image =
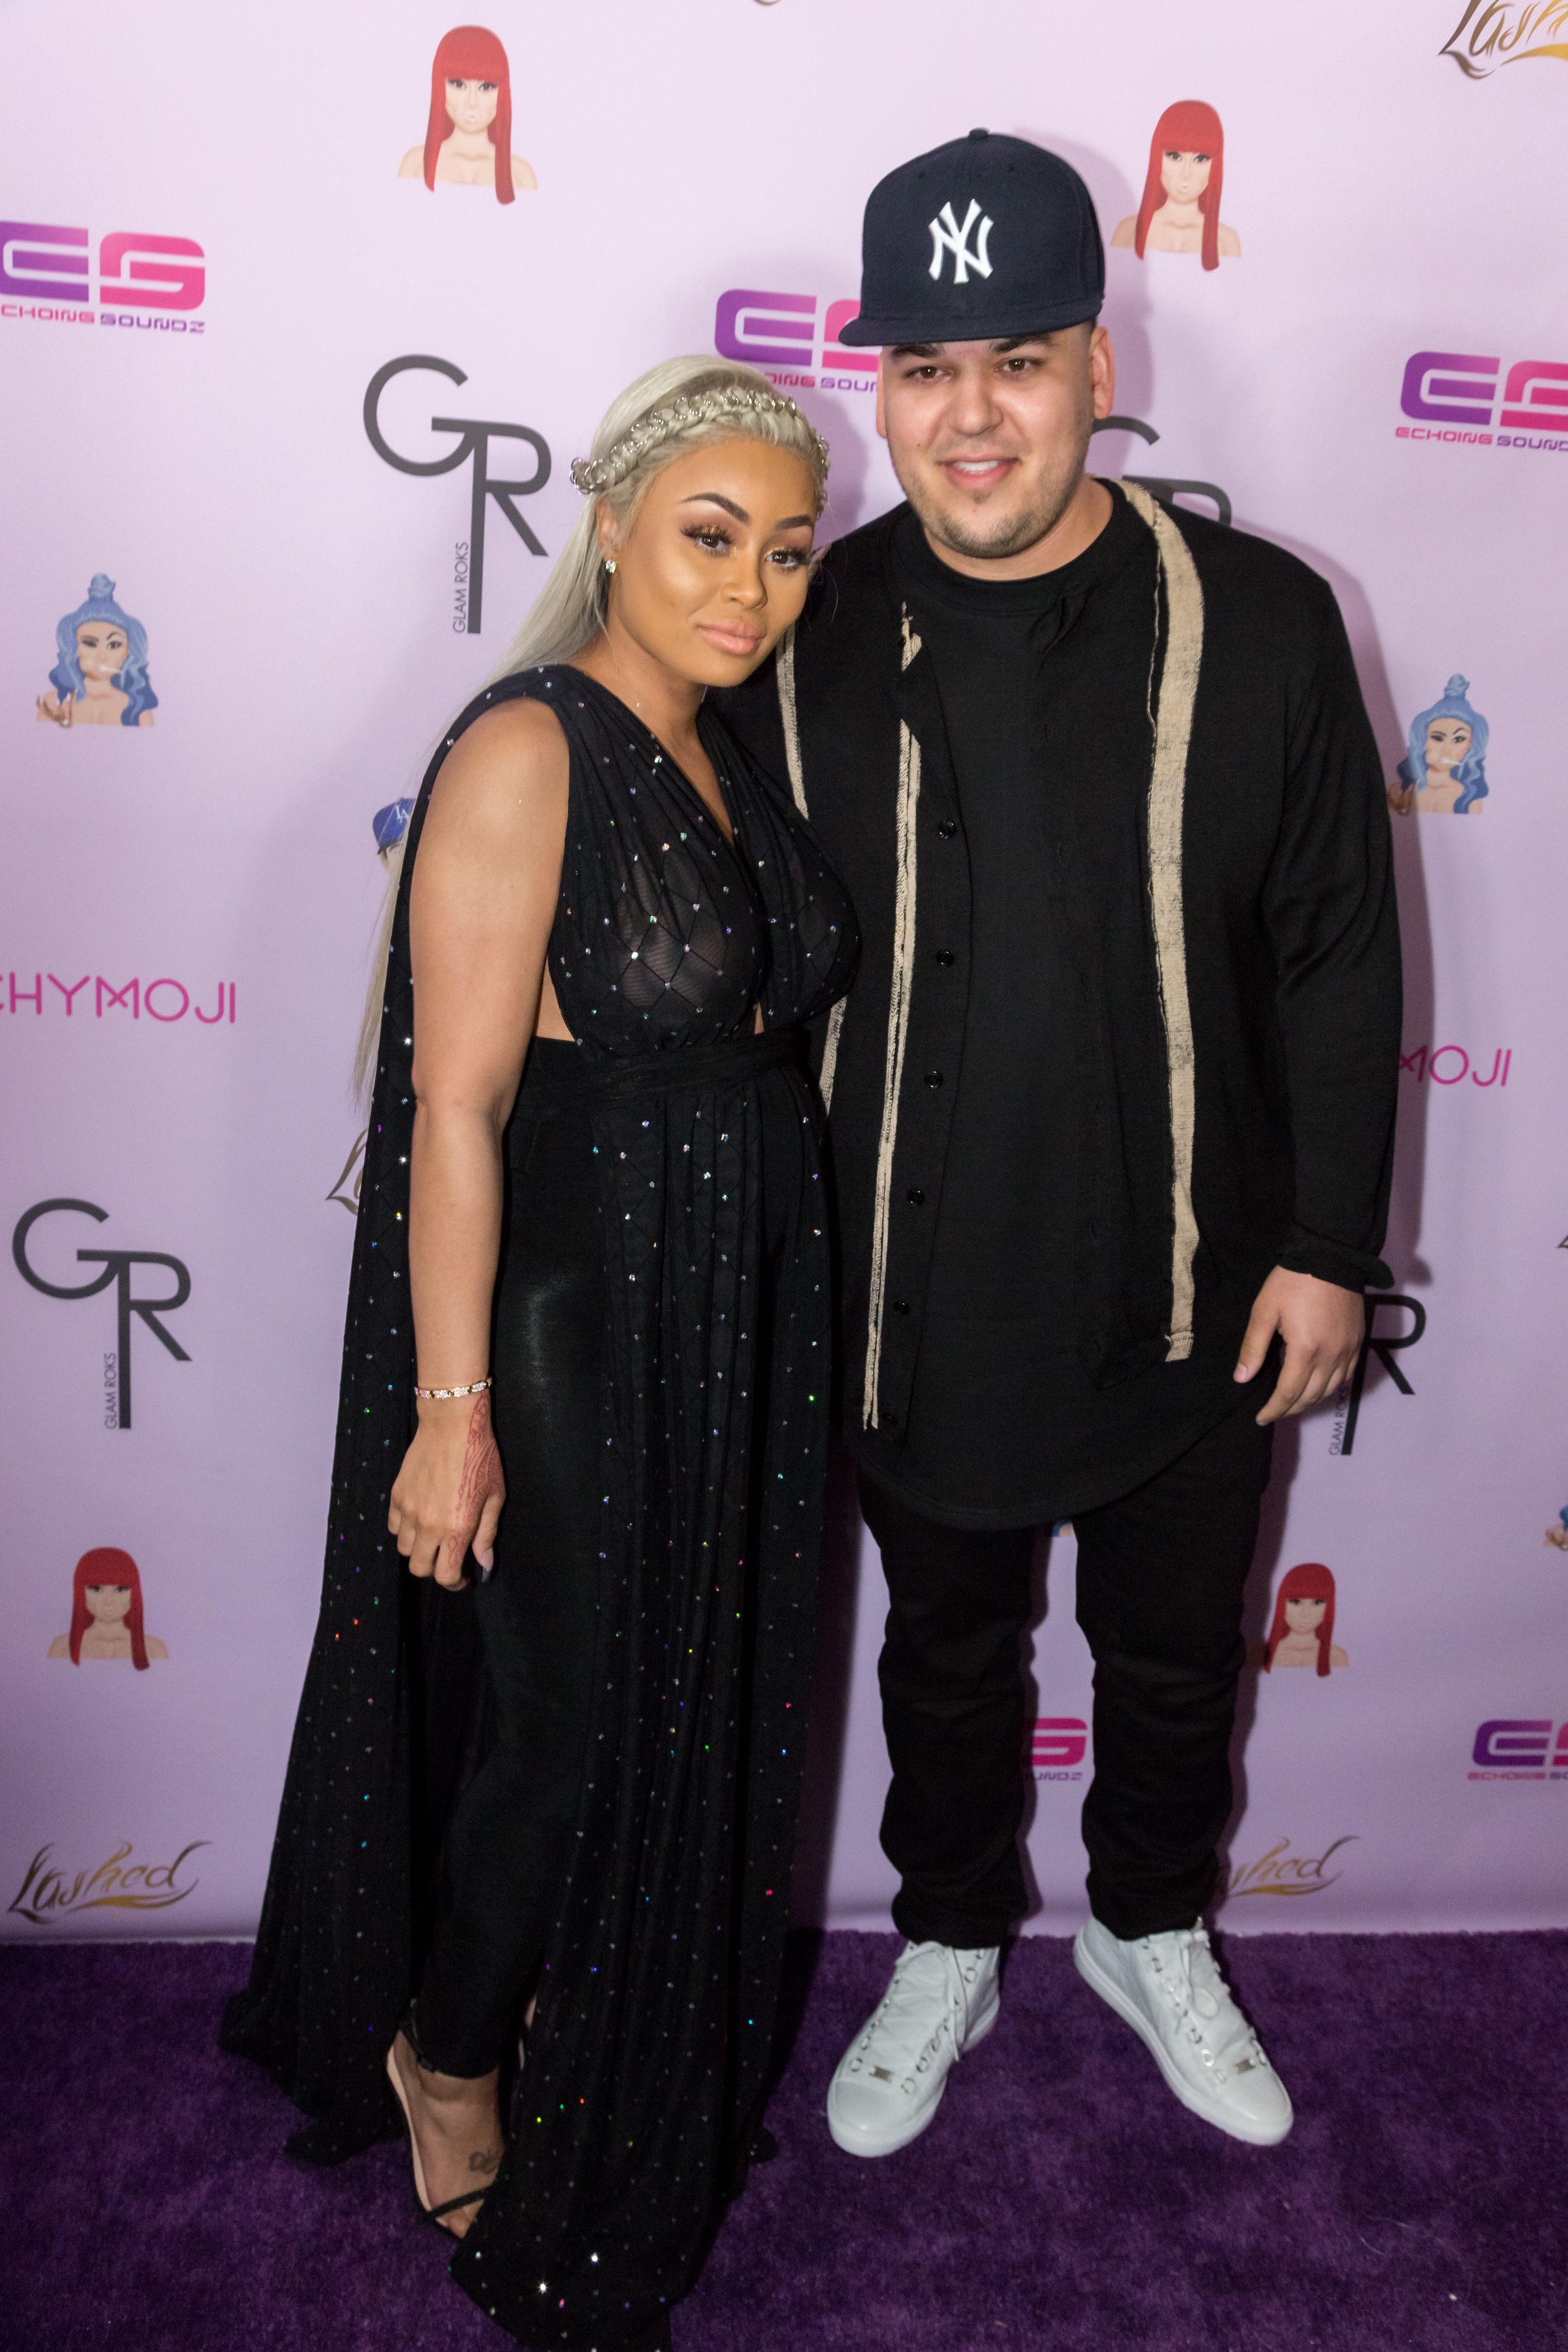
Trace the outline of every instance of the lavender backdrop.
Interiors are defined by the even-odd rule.
[[[16,0],[0,21],[9,560],[0,584],[5,1234],[0,1919],[8,1937],[242,1934],[254,1919],[315,1604],[360,1127],[345,1078],[381,882],[374,813],[407,792],[523,612],[574,505],[565,465],[619,385],[673,350],[747,350],[791,383],[834,446],[832,529],[889,502],[868,376],[834,341],[857,284],[860,205],[900,158],[984,122],[1056,146],[1094,191],[1107,236],[1138,209],[1157,122],[1174,101],[1199,99],[1223,123],[1223,215],[1240,253],[1206,270],[1197,255],[1116,247],[1107,315],[1121,358],[1120,416],[1096,465],[1191,486],[1178,494],[1303,554],[1342,600],[1390,781],[1451,677],[1488,792],[1465,819],[1394,817],[1407,943],[1406,1066],[1391,1259],[1403,1304],[1381,1307],[1353,1426],[1342,1409],[1293,1426],[1281,1450],[1251,1637],[1263,1643],[1286,1570],[1318,1562],[1335,1580],[1333,1645],[1349,1661],[1249,1677],[1228,1924],[1237,1929],[1536,1926],[1568,1920],[1568,1465],[1558,1369],[1568,1248],[1560,1006],[1567,847],[1560,635],[1568,412],[1562,7],[1348,0],[1261,17],[1245,0],[999,0],[978,21],[929,0],[598,0],[591,11],[498,4],[486,16],[509,56],[515,194],[398,175],[423,145],[433,57],[450,18],[420,0],[309,10],[281,0],[259,27],[178,1]],[[882,1925],[889,1877],[875,1842],[886,1774],[875,1703],[879,1575],[840,1543],[831,1591],[804,1915]],[[1050,1561],[1031,1832],[1039,1924],[1076,1920],[1088,1659],[1071,1622],[1071,1536]],[[73,1569],[113,1546],[135,1561],[146,1629],[167,1657],[48,1656],[71,1622]],[[67,654],[121,665],[70,705]],[[483,501],[482,630],[475,478],[526,485]]]

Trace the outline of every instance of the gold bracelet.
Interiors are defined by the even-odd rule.
[[[484,1379],[466,1386],[425,1388],[416,1385],[414,1391],[415,1396],[421,1401],[446,1400],[457,1399],[477,1394],[489,1390],[492,1384],[491,1377],[487,1375]]]

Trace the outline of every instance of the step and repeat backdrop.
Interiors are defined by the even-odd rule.
[[[1560,1372],[1568,1286],[1568,1118],[1562,1045],[1568,742],[1562,651],[1568,471],[1566,0],[1319,0],[1309,8],[998,0],[967,31],[935,0],[495,2],[483,26],[455,26],[428,0],[237,15],[184,1],[14,0],[0,23],[0,318],[7,561],[0,585],[3,1143],[0,1923],[7,1938],[244,1934],[254,1925],[319,1582],[342,1323],[363,1134],[348,1076],[388,848],[434,740],[502,652],[575,510],[566,467],[624,382],[678,351],[743,356],[793,391],[833,445],[831,531],[857,525],[898,495],[873,426],[874,359],[847,348],[865,194],[897,161],[983,124],[1054,146],[1086,175],[1105,232],[1120,391],[1095,464],[1298,551],[1339,592],[1385,763],[1407,950],[1392,1293],[1377,1298],[1354,1391],[1285,1435],[1254,1591],[1225,1924],[1237,1929],[1535,1926],[1568,1922],[1568,1459]],[[838,1502],[800,1912],[842,1924],[884,1925],[890,1879],[875,1835],[887,1779],[873,1678],[882,1601],[877,1557]],[[1089,1661],[1072,1622],[1072,1537],[1043,1544],[1029,1840],[1041,1928],[1066,1930],[1082,1911],[1078,1807],[1092,1766]]]

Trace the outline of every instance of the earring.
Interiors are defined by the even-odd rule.
[[[603,567],[606,573],[613,574],[616,572],[616,562],[613,559],[605,559]]]

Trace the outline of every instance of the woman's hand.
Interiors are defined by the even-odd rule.
[[[470,1548],[483,1576],[493,1565],[495,1536],[505,1495],[504,1477],[491,1423],[489,1391],[471,1401],[437,1401],[422,1408],[420,1423],[393,1488],[387,1525],[412,1572],[455,1591],[465,1587],[464,1563]]]

